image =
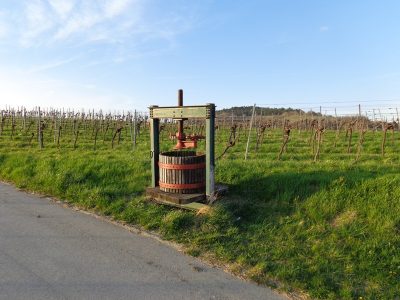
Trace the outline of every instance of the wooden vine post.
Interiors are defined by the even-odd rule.
[[[267,125],[265,124],[260,124],[257,128],[257,134],[256,147],[256,151],[258,151],[260,145],[262,145],[264,138],[265,131],[267,127]]]
[[[364,124],[364,120],[362,120],[361,104],[358,105],[359,112],[357,120],[357,122],[356,122],[359,128],[359,139],[357,147],[356,161],[358,161],[361,155],[361,153],[363,145],[365,138]]]
[[[313,156],[315,154],[315,150],[316,146],[315,143],[317,134],[318,126],[318,120],[314,119],[310,123],[311,135],[309,139],[309,144],[311,144],[312,152]]]
[[[245,160],[247,160],[249,148],[251,133],[252,128],[253,124],[253,121],[255,113],[256,104],[254,104],[253,107],[251,121],[250,119],[249,131],[246,147],[245,156]]]
[[[388,123],[384,125],[382,126],[384,126],[382,142],[381,147],[381,152],[382,158],[385,154],[385,150],[387,135],[387,131],[390,130],[391,130],[393,135],[394,135],[394,125],[392,123]]]
[[[314,158],[314,162],[318,161],[320,156],[320,150],[322,142],[322,137],[325,129],[323,124],[321,123],[318,127],[316,131],[316,142],[317,142],[315,154]]]
[[[339,121],[338,119],[336,107],[335,108],[335,114],[336,130],[335,139],[334,143],[334,147],[336,148],[338,139],[339,139],[340,131]]]
[[[4,116],[4,112],[5,111],[1,110],[1,114],[0,127],[0,136],[2,136],[2,132],[3,134],[5,120]]]
[[[114,147],[115,138],[118,136],[117,144],[118,143],[119,145],[122,129],[123,129],[123,125],[122,124],[118,125],[113,135],[112,140],[112,150]]]
[[[41,110],[39,106],[38,111],[38,141],[40,149],[43,149],[43,132],[41,116]]]
[[[351,121],[348,125],[348,127],[346,133],[346,138],[348,138],[348,140],[347,153],[351,153],[352,142],[353,132],[353,126],[355,125],[356,121]]]
[[[288,122],[289,121],[285,121],[284,128],[283,142],[281,146],[280,151],[278,155],[277,159],[280,160],[282,155],[284,151],[286,151],[287,144],[289,140],[290,135],[291,127]]]
[[[129,113],[129,128],[131,140],[132,148],[134,151],[135,147],[133,133],[133,118]]]
[[[133,126],[134,133],[133,138],[134,136],[133,141],[134,146],[136,149],[137,141],[137,113],[135,109],[134,113]]]
[[[26,128],[26,110],[24,106],[23,111],[23,129],[25,132]]]
[[[94,142],[93,149],[96,150],[97,141],[98,133],[100,129],[99,122],[99,120],[95,120],[94,125]]]
[[[237,125],[235,124],[231,127],[229,139],[228,140],[227,145],[223,152],[216,158],[217,160],[223,157],[226,153],[231,147],[235,146],[235,145],[238,140],[237,129]]]
[[[11,115],[11,139],[13,139],[15,132],[16,123],[15,116],[15,112],[16,111],[12,110]]]
[[[357,161],[358,161],[361,155],[362,150],[363,148],[363,144],[365,140],[365,134],[367,130],[364,126],[364,124],[362,124],[360,128],[359,139],[357,150],[356,162]]]

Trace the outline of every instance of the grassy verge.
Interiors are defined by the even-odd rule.
[[[217,180],[230,184],[230,193],[206,214],[200,215],[156,205],[145,201],[143,191],[150,181],[150,172],[147,137],[143,135],[143,140],[135,152],[129,151],[129,145],[122,145],[113,150],[105,146],[93,151],[90,146],[74,149],[66,147],[60,150],[49,145],[43,150],[27,146],[17,139],[13,141],[3,138],[0,142],[0,177],[13,182],[19,187],[37,191],[65,199],[74,204],[158,232],[165,238],[184,244],[191,255],[209,256],[223,263],[228,263],[233,271],[261,283],[274,286],[279,282],[280,287],[288,291],[303,291],[312,298],[329,299],[394,299],[400,296],[400,191],[399,157],[395,147],[389,147],[384,158],[379,157],[379,139],[370,134],[365,141],[365,155],[356,164],[352,155],[344,154],[345,144],[337,148],[330,147],[335,133],[327,133],[319,163],[313,163],[305,141],[306,135],[293,138],[282,161],[274,160],[279,149],[280,133],[270,136],[257,154],[252,153],[248,162],[243,160],[244,143],[230,150],[226,156],[217,162]],[[223,143],[219,143],[217,151],[222,152]]]

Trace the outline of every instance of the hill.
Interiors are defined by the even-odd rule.
[[[219,110],[217,110],[217,114],[224,115],[228,115],[243,116],[241,115],[247,116],[251,116],[252,114],[253,106],[239,106],[241,107],[234,106],[236,107],[227,108]],[[302,115],[305,112],[299,109],[287,108],[278,108],[260,107],[256,106],[256,110],[258,114],[261,110],[263,115],[281,115],[285,113],[295,113],[299,114],[301,111]]]

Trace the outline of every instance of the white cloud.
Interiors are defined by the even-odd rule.
[[[22,22],[17,26],[20,30],[20,42],[24,47],[47,45],[63,42],[85,43],[96,42],[112,43],[122,39],[127,39],[131,42],[140,42],[157,39],[171,42],[177,35],[190,29],[192,21],[189,16],[170,14],[160,18],[155,16],[150,20],[145,14],[149,6],[148,1],[142,0],[25,0],[23,7]]]
[[[24,16],[24,23],[20,41],[23,46],[27,47],[32,46],[32,42],[39,36],[46,31],[50,30],[54,25],[53,21],[49,13],[45,3],[41,0],[33,0],[25,3]]]
[[[104,10],[105,17],[110,18],[112,18],[119,15],[125,11],[128,7],[134,3],[137,5],[140,5],[139,1],[127,0],[112,0],[114,1],[109,1],[105,3]]]
[[[84,32],[91,28],[98,23],[102,21],[102,17],[96,11],[86,10],[74,15],[64,24],[59,28],[54,36],[55,40],[64,40],[75,34]]]
[[[59,49],[63,52],[69,48],[76,53],[85,54],[88,47],[101,44],[105,47],[99,48],[99,52],[104,54],[98,60],[117,63],[143,56],[161,54],[172,50],[177,45],[176,37],[192,29],[193,21],[193,11],[168,11],[160,12],[154,4],[159,1],[139,0],[23,0],[13,10],[2,16],[0,10],[0,37],[10,45],[20,47],[52,50]]]
[[[78,59],[78,57],[72,57],[72,58],[55,61],[50,62],[45,64],[33,67],[23,73],[30,74],[41,72],[43,71],[52,69],[57,68],[64,65],[72,62]]]
[[[113,63],[120,63],[146,56],[157,56],[172,50],[175,45],[177,36],[191,29],[191,14],[179,11],[179,15],[169,12],[160,12],[158,7],[151,6],[159,0],[23,0],[15,2],[15,6],[2,14],[0,9],[0,33],[1,43],[8,46],[0,48],[1,57],[0,80],[1,84],[0,95],[0,106],[37,105],[45,107],[79,107],[83,105],[87,108],[130,108],[145,109],[146,103],[133,101],[131,96],[124,93],[118,93],[112,83],[108,84],[104,78],[97,73],[90,77],[91,82],[86,82],[91,68],[100,70],[102,65],[109,65]],[[57,72],[46,72],[55,68]],[[52,78],[56,73],[58,79]],[[64,68],[68,63],[70,68]]]
[[[111,38],[123,34],[127,34],[142,18],[142,8],[145,0],[84,0],[80,1],[74,0],[25,0],[22,18],[20,40],[21,44],[26,47],[35,46],[63,41],[67,41],[76,38],[87,42],[100,39],[91,36],[104,36],[101,40],[106,41]],[[127,27],[122,25],[127,23],[128,19],[131,26]]]
[[[63,19],[65,19],[71,12],[76,4],[76,1],[74,0],[48,0],[49,3],[53,10]]]

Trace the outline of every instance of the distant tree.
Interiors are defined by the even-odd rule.
[[[236,116],[241,116],[243,115],[248,117],[251,116],[252,112],[253,106],[242,106],[238,107],[236,106],[234,107],[222,109],[217,111],[217,114],[224,115],[232,115],[232,113]],[[285,113],[295,113],[299,114],[301,112],[302,114],[306,113],[304,111],[300,109],[286,108],[278,108],[260,107],[256,107],[256,111],[258,111],[262,110],[263,115],[281,115]],[[313,111],[312,115],[319,115],[319,113],[314,113]]]

